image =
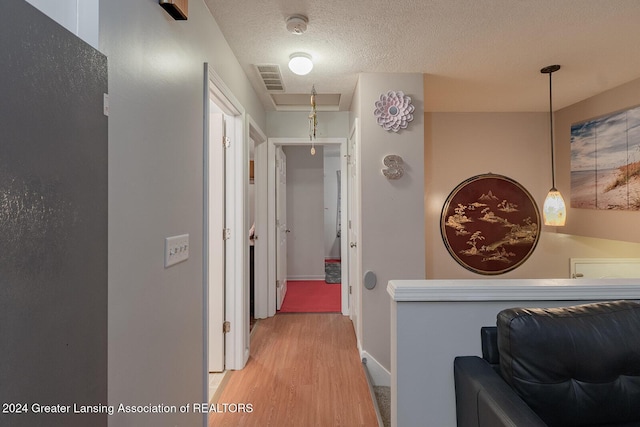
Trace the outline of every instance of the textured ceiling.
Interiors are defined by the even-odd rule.
[[[358,0],[323,0],[319,1],[273,0],[204,0],[267,109],[273,111],[274,105],[255,68],[255,64],[275,64],[280,66],[286,94],[309,93],[313,84],[320,94],[340,94],[340,110],[349,110],[358,75],[364,72],[425,73],[425,111],[548,111],[548,76],[539,72],[542,67],[559,63],[563,68],[553,75],[554,109],[569,105],[613,87],[640,77],[640,0]],[[289,54],[302,51],[312,55],[315,65],[311,73],[301,78],[287,69]],[[292,35],[286,30],[285,19],[292,14],[303,14],[309,17],[308,29],[303,35]],[[403,90],[400,86],[388,90]]]

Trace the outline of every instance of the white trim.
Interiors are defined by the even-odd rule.
[[[226,212],[226,220],[227,228],[231,230],[230,238],[227,242],[225,305],[225,319],[231,323],[231,331],[225,335],[225,369],[242,369],[246,362],[245,334],[248,334],[248,322],[249,314],[245,312],[245,302],[248,297],[248,216],[246,210],[246,200],[248,196],[248,172],[245,164],[246,152],[244,129],[244,115],[234,117],[231,126],[233,132],[231,146],[227,149]],[[226,131],[229,135],[229,126]]]
[[[266,135],[255,121],[251,116],[247,114],[248,121],[249,127],[249,137],[254,140],[255,145],[258,145],[262,143],[267,141],[267,137]]]
[[[378,386],[391,386],[391,373],[386,369],[372,356],[366,351],[361,351],[361,358],[364,363],[373,383],[373,385]]]
[[[269,279],[267,293],[268,317],[274,316],[276,312],[276,245],[277,239],[275,233],[276,225],[275,210],[275,191],[276,185],[275,172],[275,154],[277,146],[298,146],[311,145],[311,142],[306,138],[268,138],[267,142],[268,168],[268,187],[267,191],[268,203],[268,234],[267,232],[269,257],[268,272]],[[342,306],[342,315],[349,315],[348,296],[348,291],[349,285],[348,280],[343,280],[347,277],[343,273],[343,278],[341,286]],[[312,143],[316,145],[327,145],[340,144],[342,152],[347,143],[347,138],[317,138]],[[343,221],[341,225],[341,236],[347,236],[347,222]],[[345,190],[346,180],[342,179],[342,190]],[[343,262],[342,271],[347,268],[345,262]],[[343,204],[343,212],[347,210],[347,206]],[[342,218],[346,218],[344,213]]]
[[[267,201],[267,229],[266,233],[267,239],[268,265],[267,269],[268,273],[267,288],[266,292],[267,298],[267,317],[271,317],[275,315],[276,311],[276,251],[277,237],[275,232],[276,228],[276,202],[275,198],[276,178],[275,174],[276,166],[276,146],[270,137],[267,141]]]
[[[590,274],[588,278],[635,278],[640,277],[640,258],[570,258],[570,277],[574,279],[581,279],[586,278],[581,274],[584,270],[582,267],[586,266],[591,268]],[[593,274],[593,269],[597,266],[597,276]]]
[[[214,84],[209,85],[209,90],[217,105],[222,109],[225,114],[233,116],[242,115],[244,114],[244,109],[228,87],[223,81],[213,68],[209,67],[208,68],[209,81]]]
[[[349,170],[349,165],[345,164],[345,172],[343,178],[346,188],[343,194],[346,208],[343,213],[343,224],[347,224],[346,233],[341,242],[341,248],[342,254],[346,254],[347,263],[342,263],[348,267],[343,269],[343,274],[347,274],[347,280],[351,288],[351,292],[348,296],[350,317],[353,323],[357,341],[363,336],[362,312],[362,247],[354,251],[350,248],[351,240],[355,235],[357,245],[361,239],[361,207],[360,190],[361,186],[360,143],[360,132],[359,119],[356,117],[351,128],[343,161],[350,164],[356,170],[353,178]],[[353,234],[349,229],[349,220]],[[351,152],[352,142],[354,152]]]
[[[348,227],[349,215],[349,209],[351,209],[348,202],[348,187],[349,179],[347,159],[348,149],[348,139],[346,139],[340,145],[340,166],[341,170],[340,189],[341,194],[340,201],[340,220],[341,224],[340,235],[341,265],[341,283],[347,284],[341,288],[341,311],[343,315],[349,315],[352,304],[349,289],[353,289],[354,279],[349,277],[349,269],[350,263],[356,261],[351,259],[349,251],[349,231]]]
[[[227,134],[231,133],[234,140],[226,151],[226,227],[231,231],[230,238],[226,243],[225,308],[225,319],[231,323],[231,329],[225,336],[225,369],[242,369],[248,359],[249,327],[248,298],[249,278],[248,245],[246,244],[248,216],[246,209],[248,197],[248,162],[247,143],[249,135],[246,129],[248,119],[244,109],[227,86],[209,64],[204,63],[207,103],[209,97],[213,98],[218,106],[228,115],[233,117],[227,128]],[[208,311],[205,316],[205,330],[208,334]],[[205,116],[205,125],[208,132],[208,116]],[[209,344],[205,338],[205,348]]]
[[[255,318],[260,319],[268,317],[268,300],[269,260],[270,255],[268,249],[268,201],[267,197],[268,179],[268,147],[266,142],[267,138],[261,131],[257,134],[253,134],[254,130],[260,130],[251,118],[250,120],[250,135],[255,144],[254,151],[255,195],[256,199],[255,208],[255,216],[256,234],[258,239],[254,243],[254,272],[255,276],[254,297],[254,314]]]
[[[275,145],[286,146],[297,146],[312,145],[312,142],[307,138],[268,138],[269,142]],[[346,142],[346,138],[318,138],[313,141],[313,145],[322,145],[341,144]]]
[[[635,299],[640,299],[640,289],[637,279],[598,279],[594,280],[586,279],[582,280],[564,279],[520,279],[474,280],[392,280],[388,282],[387,291],[396,302],[424,301],[512,301],[527,300],[538,301],[553,300],[557,301],[586,300]]]
[[[202,376],[207,380],[203,382],[203,402],[208,401],[209,395],[209,322],[209,267],[208,263],[209,249],[209,199],[208,195],[209,189],[209,146],[210,142],[209,133],[209,119],[210,109],[209,105],[210,101],[209,92],[209,67],[208,63],[204,63],[204,79],[203,83],[204,87],[203,116],[203,145],[203,234],[202,239],[203,297],[203,359]],[[203,426],[207,427],[207,416],[203,416]]]
[[[209,111],[206,122],[207,134],[204,150],[205,154],[203,186],[205,190],[203,200],[204,213],[203,220],[203,278],[206,286],[208,304],[205,308],[208,312],[209,337],[208,350],[208,372],[215,372],[224,371],[225,360],[224,351],[224,335],[221,326],[224,322],[225,306],[224,298],[225,284],[225,243],[214,230],[221,230],[225,227],[224,218],[225,191],[224,186],[225,179],[224,148],[222,144],[216,144],[215,141],[221,141],[224,134],[224,114],[218,111],[214,112],[209,108],[213,101],[207,96],[205,111]]]
[[[297,276],[289,276],[287,277],[287,281],[324,281],[326,276],[322,275],[299,275]]]

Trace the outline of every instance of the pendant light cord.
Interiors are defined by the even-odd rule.
[[[555,170],[554,147],[554,134],[553,115],[552,92],[552,73],[554,72],[549,72],[549,104],[550,130],[551,152],[552,174],[552,190],[556,190],[555,183]]]

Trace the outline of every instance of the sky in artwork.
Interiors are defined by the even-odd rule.
[[[571,128],[571,172],[610,169],[617,168],[636,161],[640,161],[640,106],[626,111],[612,114],[584,122],[573,124]]]

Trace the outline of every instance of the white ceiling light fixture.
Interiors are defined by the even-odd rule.
[[[307,75],[313,68],[313,64],[312,59],[310,55],[302,52],[297,52],[290,55],[290,59],[288,65],[290,70],[294,73],[298,75]]]

